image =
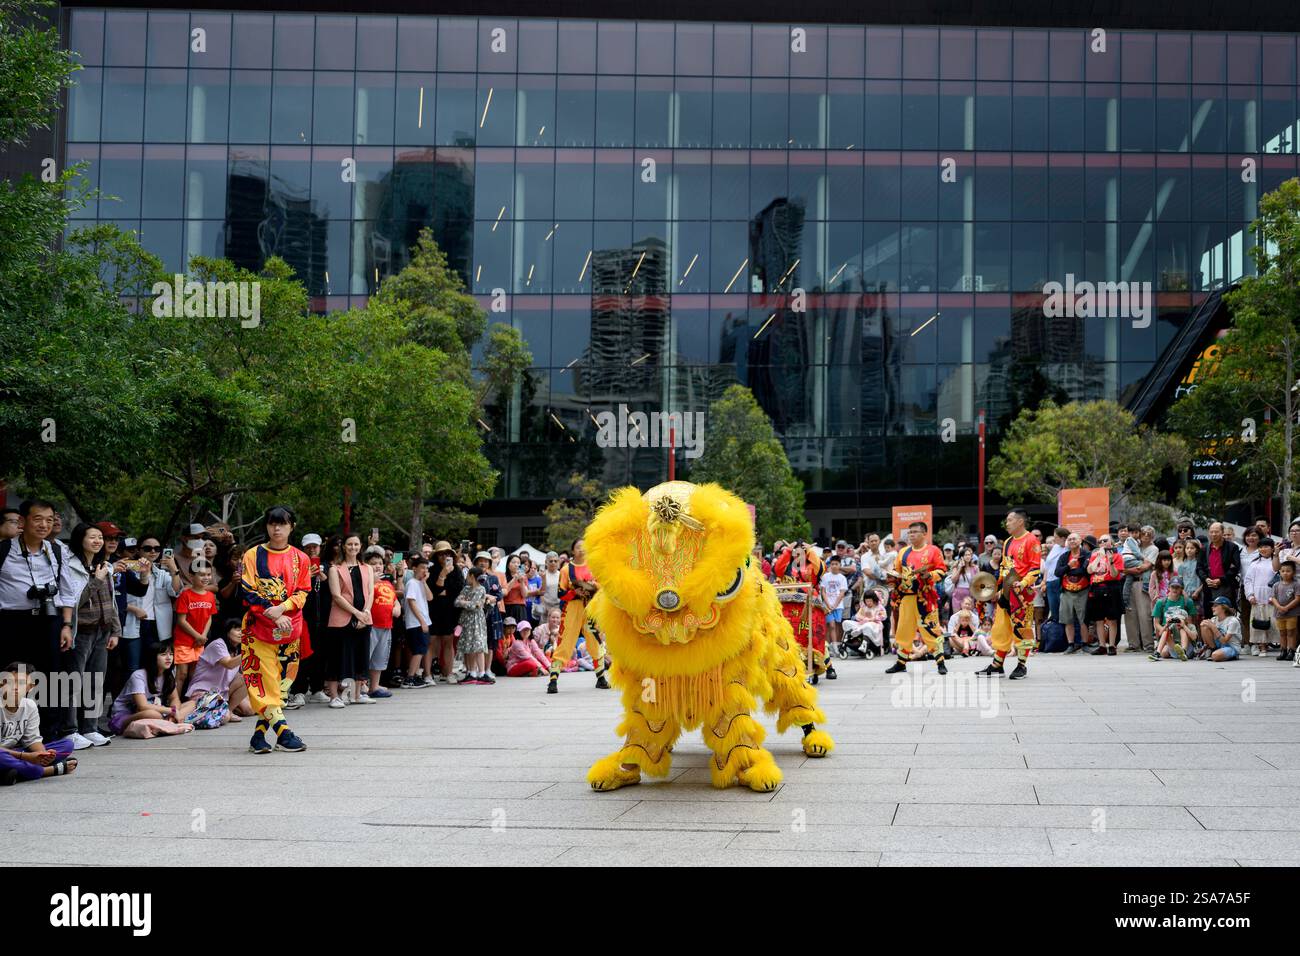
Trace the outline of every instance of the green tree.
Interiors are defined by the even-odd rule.
[[[1202,453],[1225,462],[1235,457],[1237,464],[1232,470],[1239,491],[1281,497],[1284,528],[1288,526],[1296,507],[1295,459],[1300,395],[1296,390],[1300,369],[1300,180],[1290,179],[1260,200],[1260,217],[1251,225],[1258,241],[1252,250],[1258,275],[1243,278],[1239,286],[1224,297],[1234,321],[1219,343],[1218,360],[1198,376],[1197,386],[1172,406],[1168,420]]]
[[[1131,413],[1114,402],[1103,400],[1060,405],[1048,400],[1035,409],[1022,411],[1004,434],[998,454],[988,463],[989,485],[1007,500],[1054,503],[1062,489],[1081,487],[1108,487],[1112,510],[1122,511],[1127,503],[1154,498],[1165,468],[1185,467],[1188,449],[1181,438],[1137,425]]]
[[[573,472],[569,478],[570,498],[553,500],[543,511],[546,522],[546,547],[551,550],[566,551],[570,549],[573,541],[583,535],[606,496],[600,481]]]
[[[144,346],[151,316],[130,314],[123,300],[149,281],[160,267],[156,259],[141,251],[135,239],[106,224],[74,231],[64,240],[69,217],[94,197],[74,166],[46,179],[42,168],[0,183],[0,427],[6,438],[0,449],[0,473],[26,490],[60,495],[83,517],[91,517],[87,491],[108,484],[120,470],[131,465],[162,423],[157,404],[165,364]],[[51,127],[60,92],[70,85],[78,67],[71,54],[61,49],[57,30],[42,26],[52,5],[38,0],[0,0],[0,149],[25,143],[33,130]]]
[[[757,539],[768,544],[777,539],[808,538],[812,532],[804,510],[804,489],[791,468],[785,450],[776,434],[771,421],[747,387],[736,384],[731,386],[709,407],[702,454],[690,469],[690,480],[697,483],[716,482],[756,507]]]

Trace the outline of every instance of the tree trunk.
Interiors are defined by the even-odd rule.
[[[419,479],[417,483],[412,502],[412,506],[409,539],[409,549],[413,552],[418,551],[422,544],[422,516],[424,501],[424,494],[425,484],[424,479]]]

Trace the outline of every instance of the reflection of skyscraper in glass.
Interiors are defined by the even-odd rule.
[[[273,177],[268,181],[264,163],[233,161],[229,172],[227,189],[228,229],[226,241],[226,256],[239,267],[259,272],[268,257],[278,256],[286,261],[309,289],[321,286],[327,266],[326,249],[326,221],[316,213],[308,193]]]
[[[800,286],[800,257],[805,217],[805,211],[802,201],[776,198],[750,221],[750,251],[752,292],[785,292]]]

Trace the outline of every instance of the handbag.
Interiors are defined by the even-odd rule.
[[[1268,618],[1259,619],[1252,616],[1250,624],[1253,630],[1262,631],[1268,631],[1271,627],[1272,623]]]
[[[186,722],[191,724],[197,729],[214,729],[223,725],[228,719],[230,715],[229,706],[224,697],[216,690],[205,692],[197,701],[195,710],[186,718]]]

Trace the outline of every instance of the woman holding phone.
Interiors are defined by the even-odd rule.
[[[436,651],[443,680],[447,683],[456,683],[454,672],[454,633],[459,621],[460,611],[454,602],[464,586],[464,576],[457,564],[457,554],[448,542],[443,540],[435,543],[432,556],[428,584],[433,596],[429,603],[429,611],[431,622],[431,649]],[[463,552],[459,557],[465,561],[469,560]]]

